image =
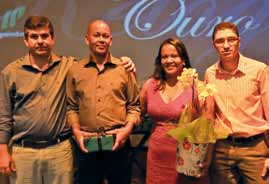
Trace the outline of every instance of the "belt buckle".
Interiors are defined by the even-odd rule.
[[[63,141],[61,139],[61,138],[58,137],[56,141],[57,143],[58,144]]]
[[[242,146],[244,143],[241,141],[239,140],[241,139],[233,136],[231,136],[231,141],[233,146]]]
[[[104,127],[100,127],[97,131],[98,136],[105,136],[106,135],[105,131],[106,131]]]
[[[20,146],[23,147],[24,147],[24,140],[22,140]]]
[[[53,145],[55,143],[48,141],[37,141],[39,142],[32,143],[32,147],[36,149],[43,149]]]

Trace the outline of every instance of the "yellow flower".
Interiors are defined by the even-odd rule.
[[[185,89],[190,87],[190,86],[194,85],[198,95],[199,101],[199,105],[203,105],[201,107],[199,106],[196,110],[196,106],[191,102],[182,110],[178,124],[177,128],[171,129],[167,134],[174,138],[179,142],[187,138],[192,143],[200,144],[215,143],[217,139],[221,139],[225,138],[229,135],[228,131],[224,129],[224,132],[220,133],[215,130],[214,125],[214,121],[203,116],[203,111],[200,112],[201,109],[202,111],[204,106],[206,110],[206,98],[214,95],[217,91],[215,84],[206,84],[198,79],[198,75],[195,69],[188,69],[184,68],[182,74],[177,78],[182,84]]]
[[[216,92],[217,94],[217,89],[215,85],[213,84],[200,84],[200,88],[198,84],[197,91],[198,89],[199,99],[201,100],[205,100],[205,98],[209,96],[213,96]]]
[[[187,88],[192,85],[193,81],[193,80],[198,78],[198,72],[197,74],[196,69],[190,68],[186,69],[188,68],[184,68],[183,71],[180,76],[177,77],[177,78],[182,84],[184,88]]]
[[[186,89],[190,87],[193,83],[195,79],[196,84],[196,88],[199,96],[199,99],[204,100],[207,96],[211,96],[218,92],[215,85],[213,84],[206,84],[198,79],[198,74],[196,70],[197,69],[189,68],[184,68],[183,71],[180,76],[177,77],[177,79],[181,82],[182,86]]]

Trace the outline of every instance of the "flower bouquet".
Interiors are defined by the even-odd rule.
[[[186,105],[181,114],[178,124],[176,128],[169,131],[168,135],[174,138],[178,141],[177,155],[177,159],[176,168],[179,173],[183,173],[184,175],[197,177],[201,176],[201,171],[200,163],[204,162],[211,143],[215,143],[217,139],[222,139],[227,137],[230,132],[227,128],[217,132],[214,126],[214,103],[213,96],[217,91],[214,85],[210,84],[206,84],[198,79],[198,75],[195,69],[184,69],[178,79],[181,83],[185,89],[192,87],[192,101]]]

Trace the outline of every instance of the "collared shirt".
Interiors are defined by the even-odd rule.
[[[249,58],[240,55],[238,67],[234,72],[230,73],[224,71],[221,67],[219,61],[207,69],[205,76],[205,81],[216,85],[218,92],[214,96],[217,105],[216,112],[217,118],[216,123],[222,123],[231,129],[233,135],[238,136],[247,137],[262,133],[269,128],[269,110],[268,106],[269,100],[269,94],[268,75],[265,70],[266,65],[265,64]]]
[[[66,104],[65,81],[67,71],[73,63],[73,58],[59,57],[52,53],[51,61],[48,69],[44,71],[40,71],[32,66],[29,59],[29,54],[11,63],[2,70],[0,81],[0,144],[8,144],[12,137],[12,141],[20,139],[20,138],[34,140],[46,140],[53,139],[63,133],[63,134],[70,130],[70,129],[66,122]]]
[[[75,123],[80,123],[81,127],[93,131],[95,131],[101,127],[110,128],[115,125],[123,125],[128,122],[137,123],[139,122],[140,111],[139,102],[139,90],[134,73],[127,72],[123,66],[119,65],[121,61],[117,58],[110,56],[109,61],[104,66],[104,70],[100,71],[98,69],[95,62],[88,58],[82,60],[71,68],[67,76],[67,81],[68,121],[70,124]]]

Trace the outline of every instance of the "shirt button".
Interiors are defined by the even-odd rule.
[[[102,99],[98,99],[98,102],[102,101],[100,100]]]

